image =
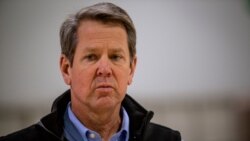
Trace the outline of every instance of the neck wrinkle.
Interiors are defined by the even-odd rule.
[[[114,108],[113,110],[109,110],[108,112],[102,112],[102,114],[93,112],[93,110],[80,110],[83,111],[87,111],[85,112],[79,112],[72,107],[72,110],[78,119],[83,125],[91,130],[95,131],[95,132],[99,133],[103,141],[108,141],[112,136],[114,134],[120,129],[122,118],[121,120],[120,111],[121,106],[119,104],[118,108]],[[83,113],[87,113],[88,114],[83,114]]]

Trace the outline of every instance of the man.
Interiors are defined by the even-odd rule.
[[[136,54],[136,32],[132,20],[124,10],[114,4],[108,3],[100,3],[95,5],[82,9],[77,13],[68,18],[61,26],[60,35],[62,54],[60,58],[60,69],[63,77],[66,84],[70,86],[70,90],[67,91],[55,100],[52,107],[52,112],[46,116],[42,118],[40,122],[18,132],[0,138],[0,140],[19,141],[19,140],[28,141],[123,141],[181,141],[180,132],[149,122],[154,113],[146,110],[128,95],[126,96],[127,86],[131,84],[135,70],[137,61]]]

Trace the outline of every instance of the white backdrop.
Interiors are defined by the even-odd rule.
[[[235,94],[248,93],[250,89],[250,13],[249,6],[245,0],[164,0],[148,1],[140,0],[136,1],[130,0],[121,0],[119,1],[110,1],[126,9],[134,21],[138,35],[137,45],[138,55],[138,65],[137,70],[133,84],[128,90],[130,94],[137,98],[174,99],[191,97],[214,95]],[[95,3],[100,1],[96,0],[87,1],[81,0],[42,0],[38,1],[28,0],[16,1],[18,0],[0,0],[0,67],[0,103],[8,105],[34,105],[47,103],[51,103],[54,98],[59,95],[68,88],[64,83],[59,71],[59,58],[60,54],[59,35],[59,29],[61,24],[68,15],[75,12],[81,8]]]

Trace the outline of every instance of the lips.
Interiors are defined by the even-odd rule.
[[[98,88],[112,88],[112,86],[108,84],[101,84],[96,87]]]
[[[113,91],[113,89],[112,85],[108,84],[101,84],[97,86],[96,89],[97,91],[102,92],[109,92]]]

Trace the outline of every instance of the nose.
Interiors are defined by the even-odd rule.
[[[102,57],[99,61],[97,71],[97,75],[100,76],[108,77],[112,75],[112,71],[109,60],[107,57]]]

